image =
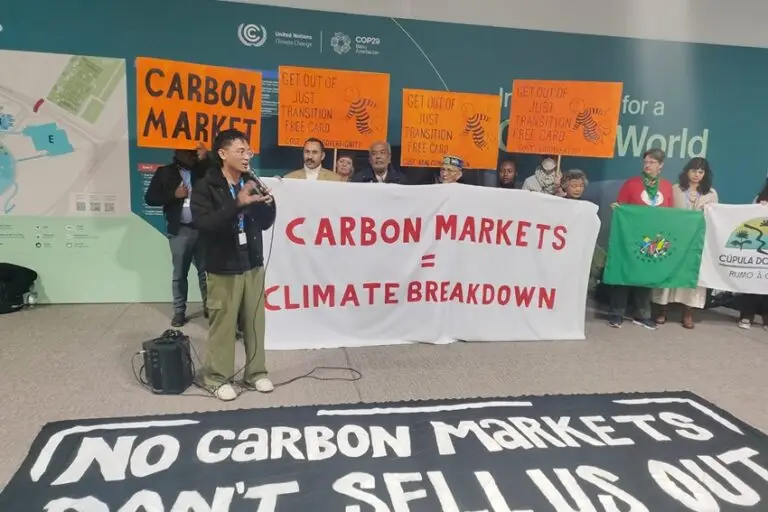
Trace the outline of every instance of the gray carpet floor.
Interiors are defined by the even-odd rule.
[[[317,366],[353,367],[364,375],[356,382],[301,380],[278,389],[270,395],[247,393],[234,402],[224,403],[202,396],[153,396],[135,381],[130,360],[142,342],[168,329],[168,305],[143,304],[117,305],[47,306],[0,317],[0,355],[4,369],[0,397],[2,424],[0,431],[0,487],[4,486],[18,467],[42,425],[56,420],[177,413],[196,411],[298,405],[393,401],[411,399],[643,391],[686,390],[693,391],[761,430],[768,432],[768,332],[758,327],[746,332],[738,329],[732,312],[706,312],[694,331],[687,331],[673,321],[654,332],[627,323],[621,330],[611,329],[590,310],[585,341],[574,342],[458,343],[446,346],[417,345],[279,352],[267,354],[272,378],[277,383],[305,373]],[[202,355],[205,337],[205,322],[197,317],[185,329]],[[328,377],[352,377],[348,372],[335,372]]]

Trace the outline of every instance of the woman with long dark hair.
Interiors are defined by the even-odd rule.
[[[740,298],[740,318],[737,326],[743,329],[749,329],[754,321],[756,316],[761,315],[764,329],[768,329],[768,295],[744,294]],[[754,203],[768,206],[768,178],[761,191],[755,199]]]
[[[702,210],[708,205],[718,203],[718,196],[716,191],[712,186],[713,176],[709,162],[705,158],[697,157],[690,160],[685,166],[678,178],[678,183],[673,185],[673,207],[691,210]],[[656,324],[664,324],[667,319],[667,304],[672,303],[681,303],[684,307],[682,322],[683,328],[694,329],[693,309],[703,309],[706,301],[706,288],[698,287],[697,288],[657,289],[653,291],[652,300],[657,306],[658,310]]]

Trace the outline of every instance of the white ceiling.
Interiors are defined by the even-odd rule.
[[[252,0],[220,0],[237,2],[381,16],[556,31],[679,41],[701,42],[745,46],[768,47],[768,0],[290,0],[274,1]]]

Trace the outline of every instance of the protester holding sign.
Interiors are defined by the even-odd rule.
[[[166,234],[169,241],[172,265],[172,289],[174,313],[170,324],[174,327],[185,326],[188,294],[188,274],[193,261],[196,268],[205,317],[208,317],[206,293],[206,271],[205,260],[201,245],[198,240],[198,232],[193,223],[190,207],[190,199],[191,191],[199,179],[203,177],[211,164],[207,156],[207,151],[201,146],[195,150],[186,150],[176,149],[172,163],[160,167],[155,171],[145,194],[145,201],[148,206],[162,207],[166,222]]]
[[[712,173],[709,162],[705,158],[695,157],[688,162],[679,177],[679,182],[672,186],[673,206],[677,208],[702,211],[708,205],[718,203],[718,196],[716,191],[712,186]],[[657,324],[665,324],[667,319],[667,304],[672,303],[681,303],[685,306],[682,323],[683,327],[690,329],[694,329],[693,308],[703,309],[706,302],[707,289],[703,287],[695,288],[657,289],[653,291],[653,302],[658,305]]]
[[[646,151],[643,155],[643,173],[639,176],[629,178],[622,186],[618,194],[617,201],[612,204],[612,209],[624,204],[657,207],[672,207],[672,184],[660,177],[664,164],[665,152],[657,147]],[[611,316],[608,323],[611,327],[618,328],[622,326],[630,296],[634,298],[635,310],[634,323],[649,329],[657,329],[657,324],[651,319],[651,289],[644,287],[615,286],[611,293]],[[611,256],[609,247],[609,262]]]
[[[215,139],[212,151],[218,162],[193,190],[191,201],[193,219],[200,232],[205,249],[208,268],[208,305],[210,313],[207,360],[202,383],[221,400],[233,400],[238,396],[230,382],[234,377],[236,327],[238,318],[242,319],[243,335],[247,361],[244,371],[244,385],[262,392],[272,391],[273,385],[267,377],[265,362],[265,337],[264,264],[262,231],[269,229],[275,221],[276,207],[269,190],[260,186],[250,172],[251,153],[246,135],[236,130],[224,130]]]
[[[522,185],[522,190],[537,192],[560,196],[564,195],[561,185],[561,174],[557,166],[557,157],[552,155],[544,155],[540,164],[536,169],[533,175],[527,178]]]

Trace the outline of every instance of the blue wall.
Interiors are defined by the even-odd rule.
[[[664,174],[673,179],[687,159],[704,151],[712,164],[721,202],[750,202],[764,181],[768,164],[764,119],[768,118],[768,103],[763,99],[768,81],[768,50],[542,32],[328,13],[204,0],[136,0],[124,3],[83,0],[60,2],[31,0],[5,3],[0,9],[0,48],[128,58],[130,132],[136,134],[134,57],[148,56],[266,71],[265,102],[277,101],[273,73],[280,64],[389,72],[391,76],[389,139],[397,146],[400,135],[401,90],[405,87],[508,94],[514,78],[624,81],[624,95],[646,103],[644,113],[622,110],[616,157],[610,160],[564,158],[564,168],[578,167],[586,170],[592,182],[590,195],[611,198],[619,180],[638,172],[643,145],[632,137],[657,135],[654,145],[666,146],[661,141],[687,132],[688,138],[706,135],[706,144],[671,152]],[[262,137],[262,153],[257,164],[271,173],[301,166],[297,150],[276,147],[276,120],[266,105]],[[169,152],[136,148],[134,135],[131,139],[132,202],[136,213],[143,211],[143,182],[136,169],[139,162],[167,162]],[[245,47],[237,36],[240,23],[264,25],[269,37],[262,47]],[[352,51],[337,55],[330,42],[337,31],[351,36]],[[356,49],[356,36],[379,38],[379,43]],[[530,172],[533,158],[522,158],[522,173]],[[313,36],[309,48],[293,33]],[[508,104],[505,100],[503,119],[508,115]]]

